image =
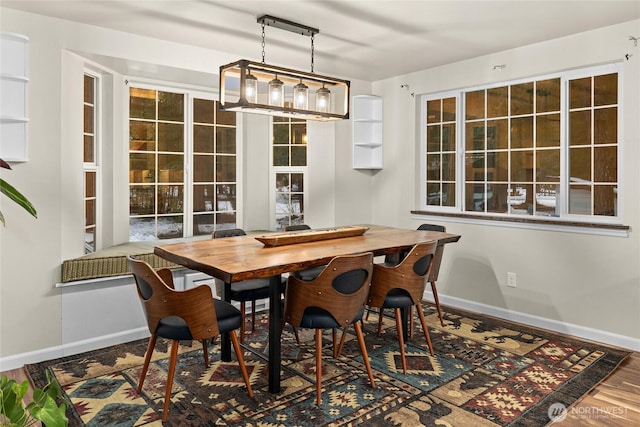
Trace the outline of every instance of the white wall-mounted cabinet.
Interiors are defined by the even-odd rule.
[[[24,161],[28,160],[27,141],[28,112],[27,108],[28,90],[28,37],[18,34],[5,32],[0,34],[0,158],[7,161]]]
[[[353,169],[382,169],[383,165],[383,102],[381,97],[373,95],[357,95],[353,97],[352,113],[353,131]]]

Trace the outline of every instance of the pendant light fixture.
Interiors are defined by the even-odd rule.
[[[314,37],[320,30],[267,15],[258,18],[257,22],[262,25],[262,62],[258,63],[243,59],[220,67],[220,88],[219,102],[221,110],[246,112],[298,118],[312,120],[333,120],[349,118],[349,99],[350,81],[314,74]],[[265,26],[270,26],[296,33],[311,38],[311,72],[307,72],[265,64]]]

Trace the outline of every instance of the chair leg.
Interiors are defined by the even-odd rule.
[[[321,384],[322,374],[322,329],[316,329],[315,337],[316,345],[316,400],[317,405],[320,406],[321,404],[321,392],[322,388]]]
[[[403,369],[403,373],[407,374],[406,373],[407,368],[406,361],[404,345],[403,331],[400,308],[395,308],[396,325],[398,337],[399,345],[401,356],[401,360]]]
[[[170,356],[169,369],[167,375],[167,380],[163,412],[162,421],[165,422],[167,421],[171,392],[176,365],[179,345],[179,341],[173,339],[172,343]]]
[[[435,281],[431,282],[430,282],[434,298],[434,302],[436,306],[438,313],[440,321],[442,327],[444,327],[444,324],[443,315],[439,300]]]
[[[234,330],[230,330],[228,334],[231,339],[238,361],[243,378],[248,392],[249,397],[253,397],[253,393],[248,374],[244,360],[243,353],[239,342]]]
[[[414,333],[413,313],[413,307],[409,307],[408,319],[409,323],[409,333],[408,335],[410,339],[413,339]]]
[[[430,335],[426,325],[424,314],[422,308],[420,304],[417,304],[416,306],[421,323],[430,352],[433,357],[434,355],[434,351],[431,339],[430,340]]]
[[[362,329],[359,322],[355,322],[354,326],[363,358],[367,371],[370,381],[372,388],[375,388],[375,383],[370,364],[362,331]]]
[[[255,331],[255,300],[252,300],[251,303],[252,321],[252,329],[251,327],[252,332]]]
[[[379,316],[378,323],[378,327],[377,336],[379,337],[381,334],[382,325],[383,321],[383,308],[381,307],[380,306],[378,314]]]
[[[146,355],[145,353],[145,358],[142,371],[141,372],[137,392],[141,393],[143,385],[148,369],[152,354],[154,350],[157,337],[156,335],[151,335],[148,345]]]
[[[242,320],[240,331],[240,343],[244,344],[245,327],[246,319],[246,304],[243,300],[240,303],[240,308]]]
[[[205,340],[202,340],[203,350],[204,359],[205,363],[205,367],[209,368],[209,360],[208,347],[208,343],[207,339],[203,339]]]
[[[339,357],[343,348],[344,343],[346,339],[346,337],[348,326],[344,328],[343,329],[339,345],[337,350],[338,351],[334,353],[334,357],[336,358]]]
[[[336,345],[337,343],[337,335],[336,328],[333,328],[332,331],[333,352],[333,358],[337,358],[340,352],[341,348],[340,346],[340,348]],[[345,337],[344,332],[342,333],[340,344],[341,346]]]

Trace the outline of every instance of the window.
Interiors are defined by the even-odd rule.
[[[234,228],[236,223],[236,113],[219,112],[217,101],[198,97],[188,92],[158,90],[153,88],[130,87],[130,222],[130,241],[162,239],[211,234],[215,228]]]
[[[305,120],[282,117],[273,117],[273,163],[275,174],[275,206],[276,230],[282,230],[286,225],[300,224],[304,223],[305,182],[307,161],[307,126]]]
[[[84,100],[83,104],[84,112],[83,141],[84,194],[85,216],[85,223],[84,227],[85,235],[85,253],[91,253],[96,251],[97,217],[97,205],[98,199],[97,195],[98,163],[96,158],[97,148],[97,92],[98,78],[90,74],[84,74]]]
[[[610,222],[618,219],[618,177],[619,75],[615,67],[609,66],[466,90],[461,92],[429,95],[422,98],[423,157],[422,208],[428,211],[447,211],[511,217],[537,217],[569,219],[573,221]]]

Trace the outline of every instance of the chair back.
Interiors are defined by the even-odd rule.
[[[294,327],[300,326],[305,310],[312,307],[326,311],[343,327],[350,325],[362,310],[366,302],[370,287],[373,267],[373,254],[369,252],[363,254],[339,256],[335,257],[313,281],[305,281],[293,276],[289,276],[286,288],[285,301],[285,320]]]
[[[243,229],[237,228],[233,228],[235,229],[225,229],[215,230],[213,233],[212,238],[222,238],[231,237],[242,236],[246,235],[246,233]]]
[[[308,225],[304,224],[291,224],[293,225],[288,225],[284,227],[284,231],[287,232],[292,231],[296,231],[309,230],[312,228]]]
[[[425,286],[432,267],[437,245],[437,241],[415,244],[408,255],[404,258],[400,264],[393,266],[382,266],[376,265],[374,268],[373,283],[367,304],[373,307],[382,307],[385,299],[389,291],[393,289],[400,289],[405,291],[411,298],[414,304],[418,304],[422,300]]]
[[[129,256],[128,263],[136,283],[136,287],[151,334],[156,334],[161,319],[171,316],[177,316],[184,320],[193,338],[197,340],[214,337],[219,335],[216,313],[211,290],[206,284],[184,291],[177,291],[168,286],[165,282],[148,263],[141,261]]]
[[[431,231],[446,232],[446,227],[441,225],[431,224],[422,224],[416,229],[418,230],[427,231]]]

